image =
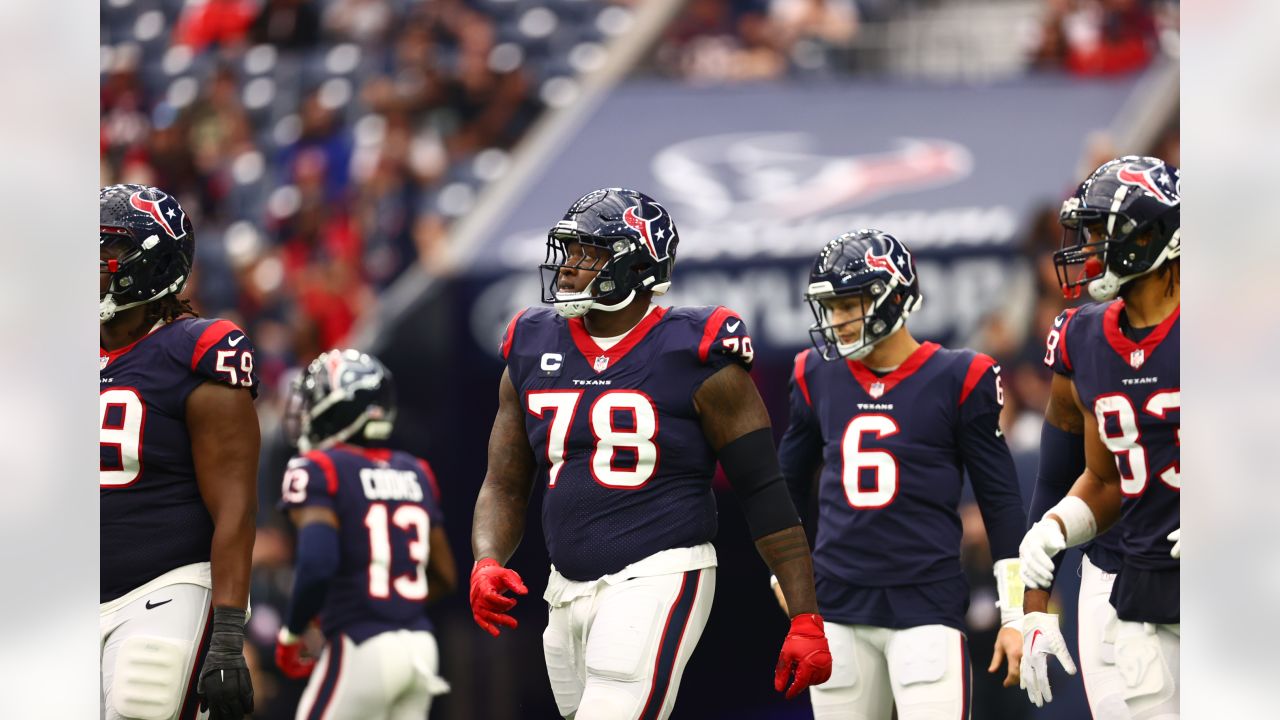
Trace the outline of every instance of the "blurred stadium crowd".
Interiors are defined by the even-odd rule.
[[[178,197],[197,227],[197,264],[188,292],[202,314],[232,318],[254,337],[265,393],[258,407],[268,434],[277,426],[289,370],[329,348],[346,344],[357,319],[377,305],[380,295],[413,263],[441,273],[451,224],[468,213],[485,187],[509,170],[513,149],[543,113],[574,103],[584,77],[607,62],[609,41],[630,32],[639,2],[632,0],[101,0],[101,183],[134,182],[160,186]],[[696,83],[875,74],[902,70],[883,51],[906,31],[927,37],[974,13],[1000,13],[1000,42],[1015,60],[1014,71],[1104,75],[1141,71],[1160,52],[1177,55],[1177,0],[690,0],[643,62],[640,72]],[[989,317],[972,344],[1000,360],[1006,381],[1005,431],[1015,452],[1033,465],[1049,377],[1042,365],[1044,330],[1064,305],[1050,256],[1059,245],[1058,204],[1077,179],[1063,176],[1060,193],[1025,221],[1021,251],[1036,281],[1013,301],[1034,311]],[[291,535],[271,510],[279,491],[274,461],[265,460],[250,639],[257,645],[256,682],[261,718],[289,717],[299,688],[280,679],[270,665],[270,652],[289,585]],[[970,615],[975,649],[998,624],[986,541],[975,505],[967,506],[964,557],[975,593]],[[1148,152],[1179,165],[1179,133],[1175,120],[1151,148],[1116,148],[1105,135],[1082,140],[1089,169],[1122,150]],[[464,565],[467,548],[454,547]]]

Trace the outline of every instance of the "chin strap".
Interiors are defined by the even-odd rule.
[[[590,298],[591,286],[580,293],[556,293],[557,300],[554,304],[556,312],[562,317],[569,319],[579,317],[594,309],[605,312],[614,312],[619,311],[629,306],[636,296],[636,291],[632,289],[623,300],[613,304],[605,304],[596,299]]]

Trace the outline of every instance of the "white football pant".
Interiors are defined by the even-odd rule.
[[[599,582],[592,590],[550,607],[548,625],[543,634],[544,653],[550,682],[561,716],[578,720],[656,720],[668,718],[673,709],[682,674],[707,622],[713,600],[716,568],[706,568],[627,579],[615,583]]]
[[[164,586],[154,582],[100,607],[101,717],[105,720],[190,720],[208,715],[198,712],[195,675],[207,645],[210,617],[210,590],[199,585],[182,583]]]
[[[831,678],[825,683],[811,688],[810,695],[816,720],[890,720],[896,703],[898,720],[968,720],[970,710],[971,676],[966,639],[959,630],[941,625],[929,625],[903,629],[895,629],[858,625],[846,625],[828,622],[825,627],[834,663]]]
[[[1124,685],[1125,701],[1132,720],[1176,720],[1180,717],[1179,702],[1179,672],[1180,624],[1160,625],[1139,622],[1117,621],[1110,636],[1115,640],[1115,662]]]
[[[1079,667],[1092,717],[1096,720],[1132,720],[1125,702],[1124,681],[1115,663],[1114,638],[1107,640],[1108,629],[1117,621],[1116,612],[1109,599],[1116,575],[1097,568],[1086,556],[1082,559],[1077,622]]]
[[[427,717],[433,696],[447,692],[448,686],[438,675],[438,647],[433,634],[423,631],[398,630],[380,633],[358,645],[344,634],[327,643],[303,693],[295,717],[299,720],[422,720]]]

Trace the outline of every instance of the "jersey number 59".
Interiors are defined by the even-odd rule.
[[[142,467],[141,461],[142,441],[146,412],[145,405],[135,388],[119,387],[100,392],[100,441],[102,460],[100,464],[100,488],[121,488],[130,486],[139,478]]]

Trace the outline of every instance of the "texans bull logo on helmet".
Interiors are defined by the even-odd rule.
[[[663,252],[659,253],[656,242],[667,239],[669,235],[669,216],[657,202],[649,202],[659,211],[654,218],[643,218],[637,213],[637,209],[645,204],[629,206],[624,212],[622,220],[625,224],[638,232],[642,240],[653,257],[659,260],[663,260],[668,258],[667,246],[664,242]],[[655,233],[654,224],[658,226]]]
[[[865,262],[870,267],[882,270],[889,273],[903,285],[907,285],[914,281],[914,272],[911,260],[911,253],[901,242],[891,236],[886,236],[888,243],[888,250],[883,254],[875,254],[873,249],[869,248],[865,254]]]
[[[133,193],[129,199],[130,206],[151,216],[160,227],[172,238],[176,240],[185,236],[184,223],[185,215],[183,210],[174,198],[163,192],[152,188]]]
[[[1178,202],[1177,197],[1181,195],[1178,189],[1173,188],[1171,193],[1164,190],[1171,185],[1168,173],[1162,165],[1144,167],[1134,164],[1129,164],[1118,170],[1116,177],[1122,184],[1137,186],[1144,189],[1160,202],[1172,206]]]

